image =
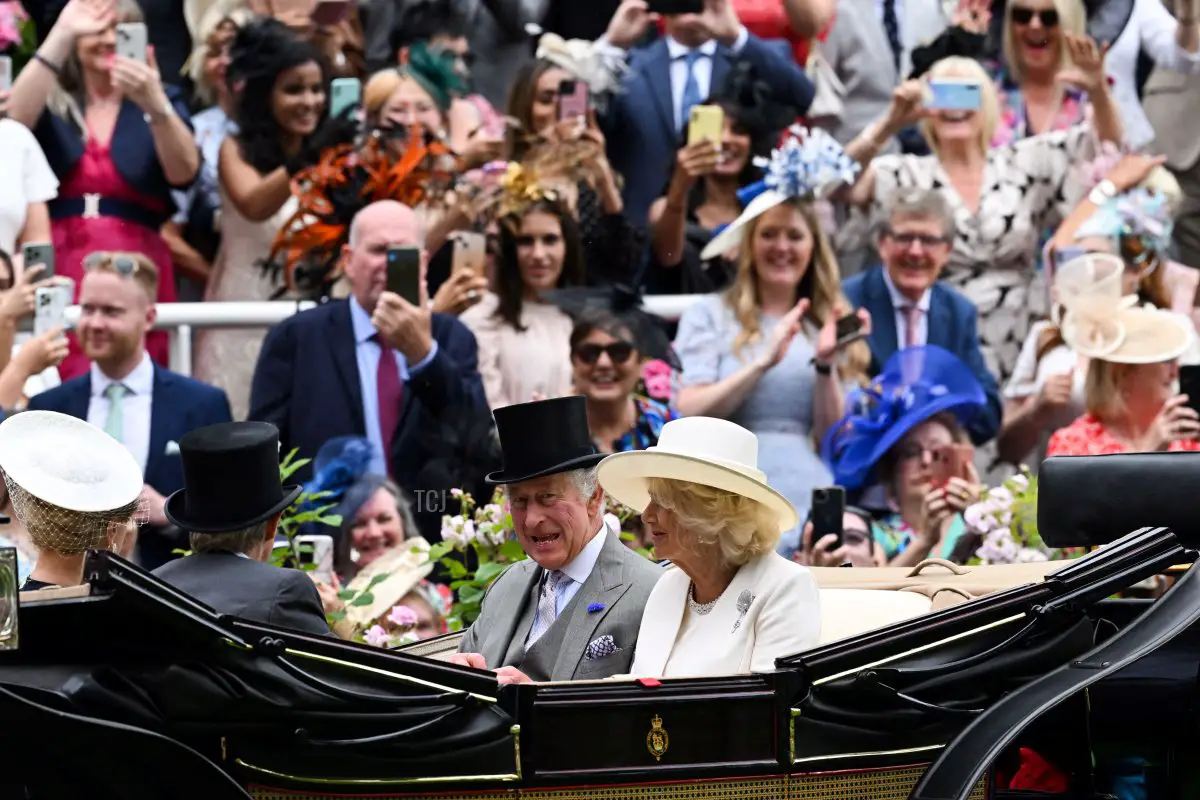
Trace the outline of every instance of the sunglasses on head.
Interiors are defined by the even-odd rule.
[[[107,266],[122,277],[131,277],[141,266],[136,259],[129,256],[98,252],[94,252],[85,257],[83,264],[85,270],[89,271]]]
[[[613,364],[621,364],[629,360],[635,349],[631,343],[620,341],[605,345],[601,345],[593,343],[588,343],[576,346],[573,356],[587,365],[594,365],[599,359],[602,354],[606,353]]]
[[[1048,9],[1038,10],[1014,5],[1011,9],[1011,18],[1014,23],[1022,25],[1029,25],[1036,15],[1039,18],[1042,26],[1046,28],[1056,27],[1059,23],[1059,12],[1055,9]]]

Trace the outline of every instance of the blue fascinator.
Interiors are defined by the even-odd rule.
[[[1144,188],[1138,188],[1116,196],[1101,207],[1075,232],[1076,239],[1095,237],[1109,238],[1122,245],[1122,257],[1129,261],[1140,264],[1156,254],[1164,258],[1170,243],[1173,227],[1173,222],[1169,199],[1166,194]],[[1139,240],[1140,246],[1128,249],[1121,240],[1129,238]]]
[[[906,348],[895,353],[868,387],[851,392],[845,401],[848,412],[826,435],[822,444],[822,458],[831,469],[836,483],[849,489],[861,488],[884,455],[912,429],[939,413],[952,411],[964,425],[987,403],[984,391],[967,366],[949,351],[936,346]]]
[[[313,495],[324,495],[306,502],[306,510],[332,505],[336,506],[329,513],[342,515],[344,527],[352,520],[363,503],[372,496],[376,490],[386,482],[386,477],[369,473],[370,465],[376,453],[374,446],[364,437],[344,436],[331,439],[322,446],[314,460],[314,476],[304,487],[304,492]]]
[[[765,171],[764,179],[740,190],[738,196],[744,210],[734,222],[719,230],[701,254],[703,261],[718,256],[739,245],[744,227],[765,212],[791,199],[805,197],[817,200],[825,199],[844,184],[853,184],[861,166],[847,155],[839,143],[824,130],[792,126],[785,141],[766,158],[754,158],[754,164]]]

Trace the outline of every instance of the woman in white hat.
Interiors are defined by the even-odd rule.
[[[143,488],[142,471],[133,456],[120,442],[83,420],[51,411],[30,411],[11,416],[0,425],[0,465],[17,519],[25,527],[39,552],[37,564],[21,591],[77,585],[81,579],[86,552],[90,549],[106,549],[128,553]]]
[[[621,503],[639,511],[652,534],[656,557],[669,559],[673,565],[654,587],[644,609],[631,671],[634,675],[660,677],[715,676],[774,670],[775,660],[816,646],[820,632],[819,594],[810,571],[774,552],[782,531],[798,525],[796,508],[769,484],[757,466],[758,441],[754,434],[732,422],[708,417],[689,417],[666,423],[656,447],[610,455],[597,468],[603,489]]]
[[[1147,306],[1129,306],[1136,298],[1124,298],[1119,309],[1095,309],[1086,316],[1078,311],[1068,311],[1063,320],[1062,336],[1073,352],[1089,360],[1085,385],[1085,413],[1067,426],[1056,431],[1048,442],[1047,455],[1094,455],[1136,452],[1200,450],[1200,417],[1178,390],[1179,358],[1192,347],[1196,331],[1186,316]]]

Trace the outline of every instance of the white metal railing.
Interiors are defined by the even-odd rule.
[[[192,371],[192,328],[221,328],[270,327],[299,312],[315,307],[316,303],[309,301],[267,301],[263,302],[224,302],[170,303],[157,304],[156,328],[170,331],[171,353],[171,368],[175,371],[190,376]],[[644,309],[670,321],[676,321],[685,309],[697,300],[698,295],[657,295],[644,298]],[[66,313],[67,322],[73,326],[79,318],[79,306],[70,306]]]

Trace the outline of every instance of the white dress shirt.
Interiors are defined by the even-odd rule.
[[[892,281],[885,266],[883,270],[883,277],[889,293],[894,312],[898,349],[903,349],[907,346],[923,346],[928,344],[928,320],[931,303],[931,288],[926,290],[916,305],[921,312],[917,321],[916,332],[916,341],[912,343],[906,342],[907,318],[906,307],[911,306],[912,302],[908,297],[902,294]]]
[[[108,387],[115,382],[125,385],[126,393],[122,400],[123,444],[136,459],[144,473],[149,456],[154,374],[154,367],[150,356],[144,352],[142,359],[130,374],[121,380],[114,380],[103,373],[95,362],[90,365],[91,393],[86,421],[102,430],[106,427],[111,403],[106,394]]]
[[[561,580],[556,588],[556,617],[560,614],[578,592],[593,570],[602,551],[607,533],[607,523],[601,525],[598,533],[591,539],[574,559],[560,570],[569,580]],[[538,629],[537,612],[530,628],[530,633]]]
[[[671,78],[672,100],[676,130],[682,130],[686,122],[682,113],[683,97],[688,75],[686,56],[690,49],[668,36],[665,40],[671,62]],[[696,60],[693,70],[702,101],[710,97],[714,88],[712,84],[713,61],[717,52],[717,41],[710,40],[696,49],[707,57]],[[744,48],[749,36],[748,30],[742,25],[736,40],[730,48],[731,52],[736,55]]]

